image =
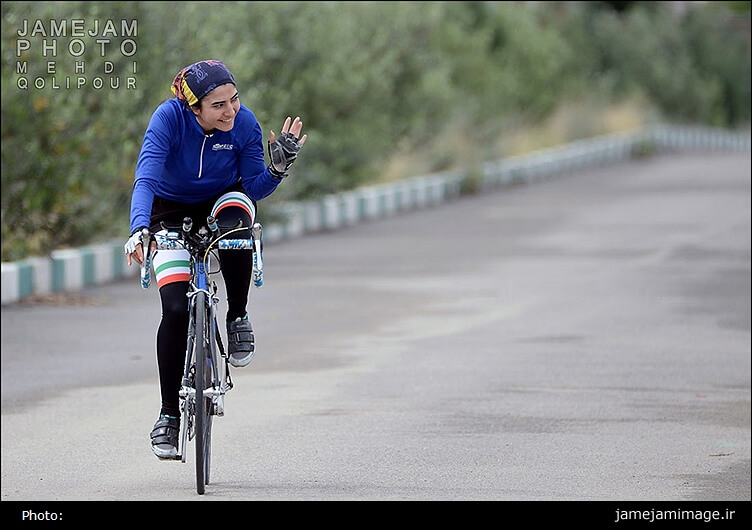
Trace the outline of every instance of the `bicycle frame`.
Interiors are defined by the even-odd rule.
[[[209,279],[204,262],[197,261],[192,264],[194,268],[193,277],[190,283],[191,287],[187,296],[190,298],[190,308],[192,322],[188,325],[190,331],[192,323],[195,327],[195,316],[198,293],[203,292],[206,296],[205,300],[207,311],[206,325],[209,332],[208,342],[212,372],[212,387],[204,389],[203,396],[210,396],[212,400],[212,406],[217,411],[212,413],[222,417],[224,413],[224,406],[223,397],[227,390],[232,389],[232,383],[229,377],[229,369],[227,365],[227,357],[222,347],[218,332],[218,326],[216,318],[216,311],[218,300],[216,296],[216,286],[211,286],[212,291],[210,291]],[[184,380],[184,386],[181,390],[181,398],[190,395],[195,395],[195,388],[186,388]],[[218,363],[217,346],[220,350],[220,356],[224,361]],[[186,352],[186,371],[188,368],[189,354]]]
[[[184,249],[189,251],[191,268],[188,293],[189,301],[189,326],[183,379],[180,391],[182,420],[180,447],[176,458],[186,463],[187,441],[196,440],[196,475],[197,493],[204,494],[205,484],[209,484],[212,417],[224,415],[224,396],[233,386],[230,374],[228,357],[223,347],[216,316],[218,301],[216,284],[211,280],[208,265],[209,250],[215,245],[218,250],[253,250],[253,282],[256,287],[263,286],[263,270],[261,251],[261,224],[255,223],[251,229],[252,239],[224,239],[220,236],[214,219],[210,216],[207,220],[208,232],[203,226],[194,237],[190,235],[192,220],[184,219],[182,236],[176,232],[152,234],[142,233],[143,248],[148,250],[151,240],[155,241],[157,250]],[[148,288],[151,280],[150,269],[152,253],[147,252],[141,267],[141,283],[143,288]]]

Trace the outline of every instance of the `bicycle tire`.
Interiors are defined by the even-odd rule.
[[[196,444],[196,485],[198,494],[204,494],[209,478],[210,452],[211,448],[211,428],[212,424],[211,411],[211,397],[204,397],[204,389],[211,385],[211,372],[208,368],[209,348],[208,340],[209,336],[207,325],[209,321],[207,294],[200,291],[195,297],[196,333],[195,344],[196,380],[195,400]]]

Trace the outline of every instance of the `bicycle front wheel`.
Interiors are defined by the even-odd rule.
[[[205,485],[209,483],[212,417],[212,396],[205,396],[204,390],[212,387],[212,369],[210,365],[210,332],[208,327],[212,324],[210,320],[208,302],[206,293],[200,292],[195,297],[195,321],[196,325],[195,350],[196,374],[195,411],[196,429],[195,433],[196,443],[196,485],[198,494],[204,494]]]

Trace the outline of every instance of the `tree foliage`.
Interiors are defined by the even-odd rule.
[[[301,115],[309,139],[300,162],[293,167],[291,177],[270,200],[299,199],[350,189],[378,178],[385,164],[396,151],[413,152],[436,146],[440,131],[455,127],[470,147],[501,135],[504,124],[540,121],[564,101],[591,96],[618,99],[637,92],[661,110],[667,120],[730,127],[750,124],[749,9],[699,5],[682,13],[656,2],[224,2],[217,4],[193,2],[2,2],[2,260],[11,260],[125,234],[135,165],[144,130],[155,107],[170,95],[169,86],[177,70],[200,59],[219,58],[227,63],[235,75],[242,102],[255,111],[266,134],[279,130],[286,115]],[[30,50],[18,51],[22,24],[59,22],[83,20],[88,31],[93,23],[137,21],[136,52],[130,57],[118,49],[128,37],[119,31],[103,56],[98,34],[81,36],[86,52],[73,58],[67,48],[73,37],[33,36]],[[57,42],[54,73],[49,73],[42,46]],[[65,87],[65,80],[77,80],[76,61],[86,66],[84,87]],[[44,80],[44,87],[19,88],[19,77]],[[106,85],[98,90],[91,82],[100,75]],[[124,86],[128,76],[136,81],[135,89]],[[115,76],[121,81],[117,88],[108,85]]]

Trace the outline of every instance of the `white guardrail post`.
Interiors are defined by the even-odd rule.
[[[667,151],[700,149],[750,152],[750,134],[710,128],[657,125],[636,132],[622,133],[580,140],[567,144],[484,164],[474,188],[483,191],[511,184],[531,183],[583,168],[622,162],[636,155]],[[268,243],[301,237],[308,233],[337,229],[375,220],[403,212],[436,206],[460,196],[465,179],[470,177],[456,171],[415,177],[397,182],[367,186],[351,191],[328,195],[319,200],[273,204],[274,212],[284,220],[264,227],[264,240]],[[126,265],[122,241],[113,241],[77,249],[56,250],[47,257],[34,257],[16,262],[2,263],[2,305],[11,304],[30,297],[65,291],[76,291],[88,286],[138,275],[138,267]]]

